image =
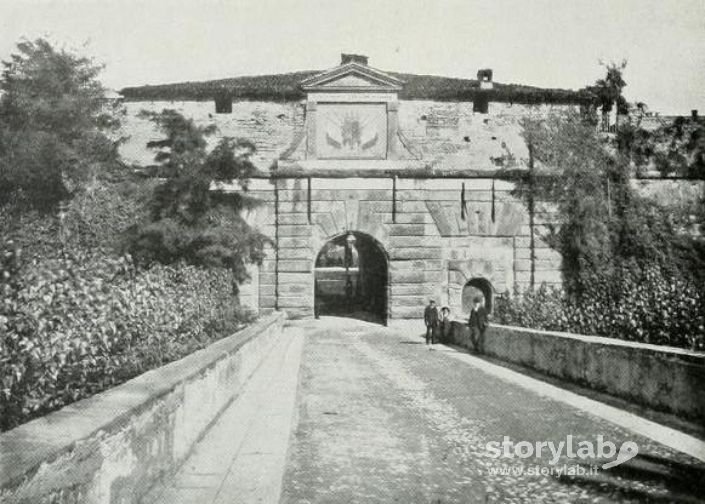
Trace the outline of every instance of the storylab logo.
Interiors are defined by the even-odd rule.
[[[486,450],[491,458],[502,459],[526,459],[535,458],[543,461],[547,460],[550,465],[556,465],[560,461],[566,459],[576,459],[582,461],[600,459],[612,460],[601,465],[602,469],[608,469],[621,464],[635,457],[638,453],[638,445],[632,441],[623,442],[618,449],[616,444],[604,439],[603,435],[598,435],[595,441],[582,440],[576,443],[572,435],[568,435],[565,441],[538,441],[534,442],[524,441],[515,442],[508,436],[504,436],[502,441],[491,441],[486,444]]]

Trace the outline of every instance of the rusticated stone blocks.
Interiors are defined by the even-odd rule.
[[[561,256],[548,247],[541,237],[541,227],[536,227],[533,253],[530,247],[528,216],[522,203],[511,195],[512,183],[488,179],[441,179],[429,178],[397,179],[395,192],[392,178],[368,179],[359,177],[346,179],[306,178],[277,180],[279,204],[275,216],[273,211],[260,213],[268,226],[278,237],[277,252],[271,251],[259,271],[259,306],[286,308],[292,314],[312,314],[315,301],[314,285],[316,257],[329,240],[352,231],[370,237],[384,253],[388,277],[388,289],[385,295],[391,317],[418,317],[426,298],[433,297],[441,304],[448,304],[458,311],[464,287],[472,278],[487,280],[495,293],[510,291],[516,286],[524,289],[529,283],[532,266],[535,282],[561,283]],[[268,202],[274,200],[265,194],[268,186],[273,193],[275,184],[257,183],[257,189]],[[550,209],[542,208],[541,221],[550,221]],[[465,208],[462,212],[461,199],[463,184]]]

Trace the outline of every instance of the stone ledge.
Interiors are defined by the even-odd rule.
[[[492,324],[487,331],[485,342],[485,353],[498,359],[522,365],[548,375],[631,401],[657,411],[663,411],[701,422],[705,420],[705,353],[671,347],[625,341],[611,338],[550,331],[537,330]],[[463,322],[454,321],[452,339],[454,343],[470,348],[469,331]]]
[[[539,330],[512,326],[507,326],[496,324],[491,326],[499,329],[510,330],[529,334],[555,336],[555,337],[564,338],[595,344],[617,347],[623,347],[664,356],[674,357],[685,361],[699,364],[705,366],[705,353],[675,347],[642,343],[600,336],[579,334],[556,331]]]
[[[118,386],[27,423],[0,435],[0,499],[3,503],[38,502],[118,502],[117,494],[136,498],[161,475],[181,462],[195,442],[233,397],[279,334],[285,317],[284,313],[275,313],[240,331],[184,358],[147,372]]]

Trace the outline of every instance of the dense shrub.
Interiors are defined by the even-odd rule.
[[[63,221],[65,229],[65,238],[71,247],[91,248],[100,247],[120,252],[124,251],[126,247],[125,233],[130,226],[144,217],[148,213],[147,204],[152,192],[158,181],[152,179],[136,180],[126,176],[122,180],[114,181],[103,180],[92,184],[72,199],[67,206]]]
[[[656,265],[642,271],[632,268],[623,267],[616,273],[616,277],[595,276],[589,290],[577,301],[560,290],[543,285],[534,291],[528,291],[498,299],[495,305],[495,317],[498,323],[548,330],[564,331],[582,334],[597,335],[653,344],[668,345],[697,350],[705,350],[705,295],[696,285],[663,270]]]
[[[232,273],[224,269],[207,270],[185,265],[159,266],[140,271],[127,257],[112,257],[100,251],[70,253],[19,264],[16,252],[10,243],[3,252],[0,275],[2,294],[0,309],[0,428],[6,429],[122,382],[149,369],[181,357],[236,330],[247,318],[239,309],[233,291]]]
[[[234,331],[249,319],[238,307],[235,278],[231,269],[215,267],[208,269],[178,263],[141,268],[126,256],[121,256],[125,229],[148,214],[150,197],[158,181],[134,179],[126,175],[121,177],[95,179],[65,204],[61,213],[52,215],[24,205],[22,199],[0,206],[0,368],[0,429],[4,430],[122,382],[147,370],[186,355]]]
[[[140,268],[127,256],[119,256],[122,230],[145,214],[155,181],[132,181],[124,177],[117,181],[99,180],[84,189],[66,205],[62,215],[49,215],[17,203],[0,206],[0,317],[0,429],[4,430],[122,382],[147,370],[186,355],[234,331],[249,320],[249,315],[239,309],[233,272],[224,268],[206,269],[182,264],[156,265],[148,269]]]
[[[245,263],[260,261],[265,237],[250,230],[238,213],[250,200],[238,192],[211,196],[211,180],[237,180],[243,193],[254,167],[248,160],[255,146],[245,141],[223,140],[215,150],[207,154],[198,127],[190,130],[197,145],[184,145],[179,130],[165,140],[149,143],[160,150],[156,158],[166,170],[161,179],[141,180],[120,161],[117,149],[120,140],[113,137],[122,109],[118,102],[108,100],[97,76],[101,69],[89,59],[54,47],[44,39],[20,42],[8,61],[3,61],[0,79],[0,430],[7,429],[133,377],[146,370],[181,357],[235,331],[250,317],[238,307],[236,282],[246,277]],[[148,250],[150,254],[120,255],[133,243],[127,230],[151,219],[152,227],[137,237],[153,247],[133,247],[133,252]],[[173,114],[164,117],[171,124],[193,124]],[[182,244],[189,238],[189,247],[168,246]],[[181,227],[168,226],[176,221]]]

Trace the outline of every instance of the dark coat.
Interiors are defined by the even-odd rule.
[[[424,321],[427,326],[437,326],[439,321],[439,315],[436,307],[426,306],[424,313]]]
[[[486,309],[481,306],[477,310],[473,309],[471,312],[468,322],[468,325],[471,329],[475,328],[481,331],[484,331],[488,325],[488,315]]]

